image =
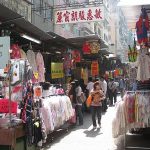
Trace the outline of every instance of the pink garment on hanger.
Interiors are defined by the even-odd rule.
[[[20,49],[18,45],[19,44],[13,44],[11,47],[12,53],[10,55],[12,60],[13,59],[17,59],[21,58],[21,54]]]
[[[44,62],[42,54],[38,52],[36,56],[36,61],[38,73],[38,81],[41,82],[45,82],[45,69]]]

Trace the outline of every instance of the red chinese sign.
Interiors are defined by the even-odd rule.
[[[91,72],[92,76],[96,76],[99,75],[99,66],[98,61],[92,61],[91,68]]]
[[[9,105],[10,107],[11,114],[12,113],[17,113],[17,102],[11,102],[13,101],[9,102],[9,100],[7,99],[3,99],[1,100],[0,101],[0,113],[9,113]],[[10,105],[8,104],[10,103]]]
[[[72,53],[72,57],[75,62],[80,62],[81,60],[81,56],[80,51],[76,50],[73,50]]]
[[[56,11],[55,14],[55,24],[59,24],[74,23],[82,22],[97,21],[103,20],[104,16],[104,8],[102,7],[93,7],[91,8],[82,8],[78,9],[66,10]]]

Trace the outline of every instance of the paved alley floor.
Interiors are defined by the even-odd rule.
[[[103,150],[123,150],[123,148],[122,147],[117,147],[115,143],[115,141],[112,137],[112,120],[114,112],[114,107],[110,107],[106,113],[102,115],[102,128],[100,129],[93,130],[91,118],[91,115],[89,114],[85,114],[84,119],[84,125],[82,126],[78,126],[72,129],[65,133],[64,132],[66,131],[59,131],[59,133],[54,133],[57,134],[57,138],[50,144],[52,145],[47,145],[48,147],[44,149],[47,150],[89,150],[98,150],[96,149]],[[123,144],[122,140],[119,142],[120,146],[124,145]]]

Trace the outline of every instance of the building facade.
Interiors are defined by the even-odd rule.
[[[22,16],[24,16],[26,20],[30,22],[37,27],[45,32],[53,32],[65,38],[82,37],[95,34],[99,36],[105,43],[109,47],[109,51],[113,53],[117,56],[119,55],[122,59],[123,62],[127,61],[127,54],[128,46],[132,40],[128,39],[131,38],[130,33],[127,26],[126,20],[122,11],[121,8],[117,7],[117,1],[115,0],[22,0],[24,1],[16,0],[0,0],[0,4],[5,6]],[[99,6],[103,7],[104,13],[104,18],[102,21],[96,22],[73,23],[69,24],[55,24],[55,20],[54,22],[55,17],[54,12],[57,10],[62,10],[75,8],[79,8],[94,7]]]
[[[113,0],[109,0],[110,11],[111,15],[110,14],[111,20],[111,25],[110,23],[111,33],[111,37],[112,45],[110,47],[116,56],[121,57],[119,58],[123,61],[121,62],[127,62],[128,60],[128,45],[132,45],[133,43],[133,38],[130,37],[131,33],[128,28],[126,19],[124,14],[120,7],[117,6],[118,2],[119,1]]]

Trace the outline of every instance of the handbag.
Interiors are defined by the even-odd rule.
[[[86,100],[86,97],[84,93],[82,92],[80,97],[82,101],[83,104]]]
[[[75,109],[73,109],[73,113],[74,113],[72,117],[69,119],[69,123],[71,124],[75,124],[76,122],[76,114]]]
[[[89,97],[87,99],[86,103],[87,107],[90,107],[92,102],[92,96],[90,94]]]

